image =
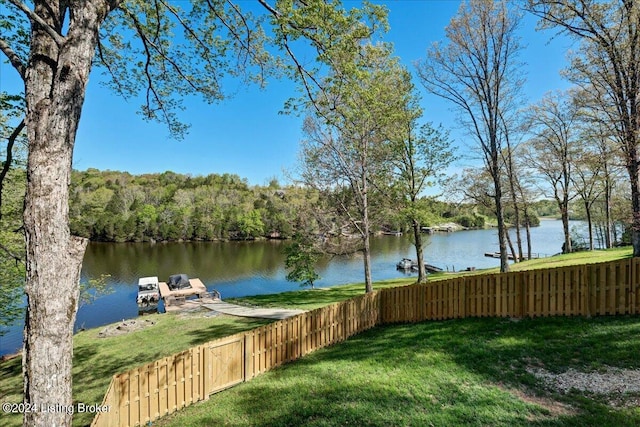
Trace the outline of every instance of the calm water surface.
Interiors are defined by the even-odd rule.
[[[91,304],[79,307],[75,329],[95,327],[138,316],[136,300],[138,277],[157,276],[164,282],[170,274],[181,273],[200,278],[207,288],[219,290],[223,298],[280,292],[299,289],[298,284],[286,281],[282,251],[285,242],[275,241],[254,242],[213,242],[148,244],[144,243],[91,243],[88,247],[83,264],[81,281],[109,274],[108,282],[114,292],[99,298]],[[425,235],[425,257],[427,262],[445,269],[457,271],[469,267],[485,268],[499,266],[499,259],[484,257],[484,253],[498,251],[496,229]],[[372,244],[372,275],[374,281],[403,277],[404,273],[396,270],[395,265],[402,257],[415,258],[415,251],[409,237],[382,236],[374,238]],[[363,281],[363,257],[356,255],[322,260],[318,266],[321,279],[316,282],[318,288]],[[563,239],[561,221],[548,220],[532,230],[532,251],[548,255],[560,252]],[[0,338],[0,355],[14,352],[22,346],[22,321],[8,329],[7,333]]]

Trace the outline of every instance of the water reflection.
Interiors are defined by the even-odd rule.
[[[209,290],[216,289],[221,292],[223,298],[270,293],[299,289],[298,284],[285,281],[283,241],[266,241],[262,242],[207,242],[142,244],[90,243],[82,267],[82,280],[109,275],[108,283],[115,292],[99,298],[92,304],[80,307],[75,328],[90,328],[137,316],[137,278],[147,276],[157,276],[164,281],[172,274],[185,273],[191,277],[199,277]],[[497,230],[477,230],[453,233],[441,233],[425,236],[425,261],[449,271],[458,271],[468,267],[485,268],[498,266],[500,260],[484,257],[484,253],[498,251]],[[408,274],[394,267],[401,258],[415,258],[415,251],[409,237],[382,236],[372,239],[372,276],[374,281],[396,278]],[[315,283],[319,288],[348,283],[363,282],[363,260],[360,254],[322,259],[317,266],[321,279]],[[561,221],[543,221],[541,226],[532,230],[533,251],[548,254],[559,253],[563,241]],[[0,355],[12,352],[21,346],[22,324],[15,324],[0,340]]]

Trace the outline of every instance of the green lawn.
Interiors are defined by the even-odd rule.
[[[351,298],[362,294],[364,289],[363,283],[322,289],[293,291],[276,294],[261,295],[238,298],[224,299],[227,301],[245,305],[252,305],[264,307],[272,307],[293,308],[309,310]],[[511,264],[511,271],[519,271],[529,269],[536,269],[612,261],[631,257],[633,250],[629,247],[602,250],[560,255]],[[442,273],[429,275],[429,280],[433,281],[445,279],[462,275],[495,273],[499,273],[499,268],[478,270],[474,272]],[[374,284],[374,289],[389,287],[408,285],[415,282],[415,277],[383,281]]]
[[[268,322],[264,320],[240,318],[225,316],[206,317],[206,311],[199,315],[192,317],[177,314],[155,314],[136,319],[138,321],[149,322],[150,326],[138,331],[118,336],[99,338],[99,333],[104,327],[92,329],[78,333],[74,338],[74,347],[73,392],[75,401],[87,404],[101,404],[113,375],[176,353],[189,348],[218,338],[253,329]],[[22,402],[21,358],[15,358],[0,365],[0,402]],[[22,426],[21,416],[0,414],[0,426]],[[74,425],[89,425],[92,419],[92,414],[75,414]]]
[[[462,321],[425,323],[420,325],[380,328],[352,339],[347,343],[314,354],[284,368],[265,375],[241,387],[216,395],[213,399],[239,399],[235,393],[245,393],[249,390],[268,407],[289,407],[287,393],[306,396],[297,406],[301,414],[307,413],[315,425],[351,425],[350,414],[367,414],[372,417],[371,425],[423,425],[422,419],[440,426],[446,421],[425,417],[439,407],[465,415],[474,408],[460,409],[461,403],[442,403],[444,390],[469,386],[478,398],[490,402],[501,402],[510,394],[497,385],[503,383],[518,388],[520,379],[530,378],[517,372],[499,371],[508,378],[479,376],[479,370],[490,371],[490,366],[468,369],[470,364],[497,364],[491,357],[511,357],[508,352],[496,352],[483,341],[494,336],[481,329],[502,325],[500,329],[514,328],[514,334],[524,325],[533,325],[542,330],[555,329],[563,336],[556,347],[546,352],[548,363],[553,363],[555,352],[563,352],[564,343],[573,349],[575,331],[572,324],[602,325],[610,339],[613,358],[608,364],[614,367],[626,362],[626,347],[640,349],[639,342],[632,336],[620,343],[614,340],[615,332],[609,332],[608,320],[617,328],[616,322],[627,322],[629,327],[635,327],[636,319],[599,319],[593,320],[567,319],[527,320],[515,323],[498,320],[469,319]],[[103,327],[77,333],[74,345],[74,400],[88,404],[100,403],[113,375],[214,339],[257,327],[267,321],[220,316],[210,317],[203,314],[193,317],[171,314],[146,316],[142,319],[155,323],[143,330],[116,337],[98,338]],[[240,300],[243,304],[291,308],[312,309],[363,294],[364,285],[358,284],[325,289],[300,291],[244,298]],[[607,251],[588,252],[519,263],[514,268],[542,268],[550,266],[597,262],[628,257],[631,253],[629,247]],[[21,360],[16,358],[0,364],[0,402],[20,402],[22,398]],[[278,419],[261,415],[253,416],[235,412],[234,405],[230,402],[215,410],[230,411],[220,419],[229,419],[229,425],[279,425]],[[506,347],[525,348],[534,353],[548,344],[544,339],[513,335]],[[546,424],[550,418],[534,406],[514,401],[514,411],[538,423]],[[411,405],[413,394],[417,399],[437,401],[423,408],[402,409],[396,414],[388,407],[405,402]],[[485,348],[486,358],[475,357],[463,363],[454,360],[462,349]],[[2,414],[0,426],[21,426],[21,416]],[[375,283],[374,289],[411,284],[413,278]],[[323,422],[328,404],[341,407],[339,418]],[[317,363],[319,367],[310,369],[305,381],[302,371],[297,371],[290,381],[280,378],[290,369],[308,369]],[[590,352],[577,350],[575,364],[594,365],[583,360]],[[85,425],[91,422],[91,415],[74,416],[74,425]],[[637,412],[623,410],[621,418],[638,421]],[[280,386],[284,397],[271,399],[269,389],[274,388],[274,394]],[[358,352],[362,357],[341,359],[343,354]],[[427,361],[430,370],[422,372],[415,369]],[[195,425],[217,425],[217,421],[203,423],[194,417]],[[431,348],[425,354],[413,354],[416,348]],[[298,410],[290,408],[280,411],[284,417]],[[443,365],[430,363],[441,357],[449,362]],[[451,276],[446,274],[431,276],[431,281]],[[388,411],[391,422],[387,423],[380,421]],[[599,336],[589,337],[590,345],[598,342]],[[348,395],[331,394],[332,387]],[[205,405],[197,405],[197,411],[209,411]],[[478,335],[462,333],[479,328]],[[607,364],[603,358],[595,362],[595,366]],[[478,424],[496,424],[488,418]],[[462,334],[453,340],[448,334]],[[595,405],[602,412],[609,407]],[[347,383],[331,385],[333,380]],[[383,394],[386,389],[391,393],[388,398]],[[408,377],[416,377],[414,386]],[[589,409],[595,404],[584,403]],[[427,394],[417,394],[423,388]],[[265,421],[272,418],[273,424]],[[360,349],[351,346],[365,346]]]
[[[359,335],[341,344],[318,351],[298,361],[281,367],[169,416],[154,422],[154,426],[436,426],[640,426],[639,393],[606,396],[585,392],[558,393],[528,372],[527,368],[543,368],[553,373],[561,373],[570,368],[587,373],[604,372],[607,367],[640,369],[640,319],[636,317],[594,318],[543,318],[514,321],[507,319],[471,319],[379,327]]]

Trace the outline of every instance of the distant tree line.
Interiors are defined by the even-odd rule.
[[[134,176],[125,172],[89,170],[81,172],[73,171],[70,204],[70,218],[72,232],[95,241],[124,242],[128,241],[248,239],[264,236],[289,237],[297,210],[296,206],[304,201],[306,192],[294,187],[283,189],[277,181],[273,179],[267,186],[250,186],[246,180],[231,174],[199,176],[194,177],[170,172]]]
[[[266,238],[291,238],[299,227],[317,228],[317,224],[308,222],[315,217],[307,211],[317,206],[319,197],[324,197],[324,203],[330,203],[331,195],[322,195],[312,188],[291,185],[283,186],[275,179],[264,185],[250,185],[247,180],[234,174],[212,174],[205,176],[192,176],[170,172],[136,175],[125,172],[89,170],[73,172],[70,205],[70,220],[73,233],[96,241],[125,242],[199,240],[203,241]],[[425,227],[445,222],[455,222],[469,228],[482,228],[492,222],[491,210],[475,204],[446,202],[424,197],[422,207]],[[408,231],[412,227],[400,211],[392,208],[376,211],[373,231]]]

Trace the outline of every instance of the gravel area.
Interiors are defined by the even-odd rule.
[[[547,387],[563,394],[573,391],[588,392],[604,396],[609,403],[615,406],[624,406],[637,405],[640,401],[640,396],[636,395],[640,393],[640,369],[623,369],[611,367],[595,372],[581,372],[571,368],[562,373],[556,374],[539,367],[530,367],[526,370],[544,383]]]
[[[141,330],[147,327],[155,325],[155,321],[145,320],[133,319],[131,320],[123,320],[122,322],[110,325],[106,327],[98,333],[98,338],[104,338],[108,337],[121,335],[129,333],[135,331]]]

